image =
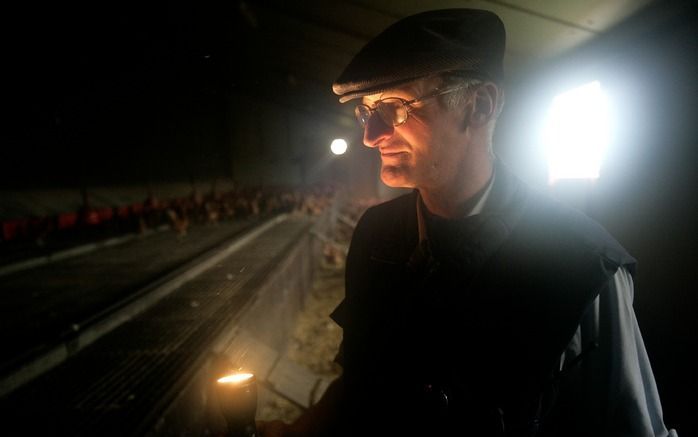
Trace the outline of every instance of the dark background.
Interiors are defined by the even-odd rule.
[[[360,134],[351,124],[350,113],[336,102],[328,84],[283,68],[283,56],[282,35],[264,36],[261,5],[232,2],[215,6],[206,3],[157,5],[38,4],[8,8],[2,14],[3,113],[0,134],[0,189],[11,190],[88,187],[93,185],[136,184],[224,177],[247,183],[303,183],[341,177],[358,192],[377,194],[376,161],[372,153],[358,145]],[[634,303],[662,398],[666,423],[684,436],[695,435],[696,380],[693,360],[697,275],[697,181],[696,11],[695,2],[661,1],[579,49],[509,79],[507,104],[498,126],[496,151],[509,165],[531,183],[545,187],[544,169],[535,150],[537,127],[548,100],[558,92],[588,80],[599,79],[609,91],[622,117],[601,179],[588,190],[582,207],[609,229],[639,261]],[[346,161],[327,165],[326,147],[333,136],[345,136],[352,147]]]

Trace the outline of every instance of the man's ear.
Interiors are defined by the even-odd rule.
[[[479,86],[475,89],[472,97],[473,101],[473,107],[469,117],[469,126],[478,127],[485,125],[498,116],[498,102],[501,97],[499,88],[491,81]]]

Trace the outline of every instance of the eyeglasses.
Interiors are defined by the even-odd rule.
[[[412,105],[419,102],[456,91],[463,88],[467,88],[469,85],[462,85],[457,87],[441,90],[436,89],[433,93],[410,100],[406,100],[398,97],[390,97],[376,101],[374,107],[372,108],[364,104],[357,105],[355,109],[355,115],[361,127],[365,128],[374,112],[378,113],[384,123],[390,126],[398,126],[404,124],[407,120],[411,111],[414,109]]]

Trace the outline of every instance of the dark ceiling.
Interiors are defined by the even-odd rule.
[[[559,55],[602,34],[651,1],[593,0],[569,2],[546,0],[505,1],[499,0],[459,1],[440,0],[427,2],[386,0],[307,1],[287,1],[173,2],[158,6],[126,3],[50,4],[37,8],[30,6],[14,6],[5,13],[5,55],[17,104],[31,113],[30,119],[70,118],[85,98],[96,108],[114,103],[127,109],[129,102],[138,102],[136,112],[169,100],[175,95],[249,94],[276,100],[300,110],[323,114],[345,124],[352,122],[349,110],[338,105],[329,87],[351,58],[370,38],[401,17],[424,10],[454,7],[472,7],[492,10],[502,17],[508,32],[508,45],[505,63],[510,77],[542,60]]]
[[[310,111],[332,114],[341,123],[353,123],[351,108],[341,108],[329,87],[357,51],[371,38],[395,21],[405,16],[426,10],[456,7],[468,7],[492,10],[502,18],[507,29],[508,39],[505,63],[508,76],[513,77],[540,62],[562,54],[607,32],[614,26],[649,4],[651,0],[642,0],[631,2],[620,0],[592,0],[573,2],[530,0],[513,2],[500,0],[460,1],[439,0],[431,1],[362,0],[307,1],[235,2],[229,5],[231,14],[237,16],[235,31],[228,27],[228,35],[220,35],[221,39],[232,38],[230,47],[239,61],[235,68],[238,87],[247,88],[257,80],[264,81],[258,86],[267,88],[271,98],[285,98],[286,104]]]

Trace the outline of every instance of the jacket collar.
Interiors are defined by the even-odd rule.
[[[409,258],[407,265],[411,270],[420,269],[426,264],[433,261],[435,253],[445,256],[458,265],[470,269],[478,267],[500,248],[517,224],[526,203],[527,193],[525,185],[500,161],[496,160],[492,178],[476,203],[467,216],[453,220],[448,220],[431,215],[426,209],[418,192],[414,197],[414,216],[416,220],[417,244]],[[437,241],[442,243],[446,242],[449,247],[446,253],[434,246]],[[434,236],[430,241],[430,231],[435,232],[442,232],[446,235]]]

